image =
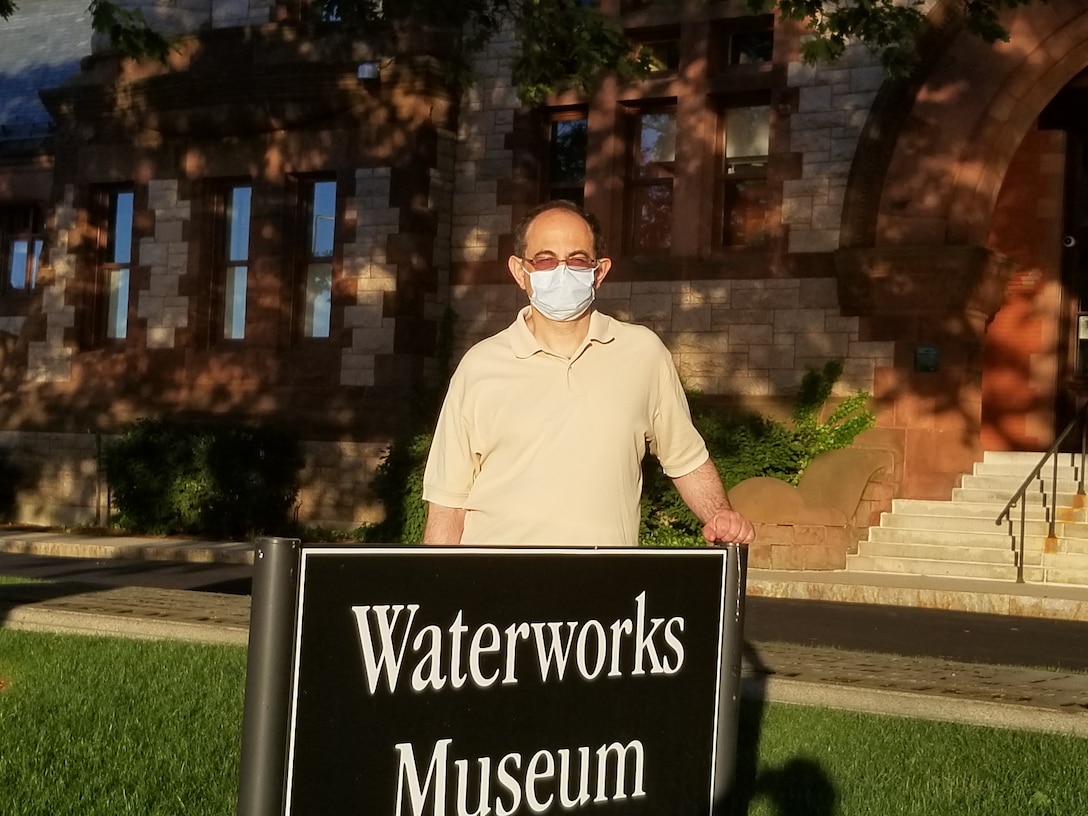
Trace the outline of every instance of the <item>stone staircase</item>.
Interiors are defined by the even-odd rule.
[[[870,528],[867,539],[859,543],[858,552],[847,556],[847,572],[890,573],[1016,581],[1017,573],[1015,543],[1020,527],[1020,507],[1013,508],[1010,520],[997,525],[994,520],[1040,458],[1042,453],[987,452],[972,474],[963,476],[961,486],[953,490],[952,501],[894,500],[892,512],[882,514],[880,525]],[[1088,515],[1083,497],[1077,497],[1079,458],[1064,454],[1059,457],[1056,525],[1054,538],[1048,540],[1047,508],[1054,465],[1049,461],[1043,468],[1044,481],[1032,483],[1026,496],[1024,562],[1024,582],[1088,586]]]

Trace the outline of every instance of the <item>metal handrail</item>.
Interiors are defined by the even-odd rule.
[[[1013,544],[1017,567],[1017,583],[1024,583],[1024,550],[1026,515],[1026,493],[1030,485],[1037,479],[1045,492],[1045,482],[1040,474],[1047,461],[1052,459],[1053,464],[1051,480],[1050,503],[1045,505],[1048,528],[1048,538],[1055,538],[1058,454],[1059,448],[1072,431],[1079,425],[1081,429],[1080,466],[1077,470],[1078,474],[1078,496],[1085,496],[1085,460],[1088,447],[1088,423],[1084,420],[1088,412],[1088,401],[1077,410],[1073,418],[1055,440],[1053,444],[1042,457],[1010,499],[996,519],[995,524],[1000,525],[1006,520],[1012,523],[1011,510],[1019,503],[1020,512],[1019,537]],[[1070,453],[1071,459],[1078,454]]]

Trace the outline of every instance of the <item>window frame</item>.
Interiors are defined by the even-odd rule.
[[[671,254],[673,223],[672,217],[677,158],[678,134],[678,111],[676,99],[670,99],[646,103],[627,109],[628,122],[627,133],[627,156],[623,194],[623,244],[625,253],[635,256],[657,256]],[[665,245],[653,247],[642,246],[636,236],[646,234],[635,217],[636,199],[640,192],[659,187],[668,191],[670,218]],[[673,123],[673,148],[671,161],[652,161],[641,162],[643,123],[645,116],[664,113],[671,115]],[[650,172],[639,172],[642,167],[655,168]]]
[[[748,71],[760,71],[774,62],[775,56],[775,27],[773,14],[764,14],[716,20],[712,25],[709,71],[712,76]],[[771,51],[767,60],[742,61],[735,58],[735,40],[739,37],[759,34],[769,35]]]
[[[31,203],[13,203],[0,206],[0,262],[3,270],[0,282],[0,295],[14,299],[29,297],[40,285],[40,275],[45,245],[44,224],[41,207]],[[23,265],[22,286],[14,285],[15,257],[14,247],[18,243],[25,243],[27,248]]]
[[[91,293],[91,320],[87,337],[92,346],[124,345],[130,337],[135,315],[132,281],[136,266],[136,232],[137,190],[134,184],[95,186],[92,195],[96,228],[96,253],[94,261],[93,289]],[[127,197],[130,202],[126,220],[127,237],[117,235],[119,229],[118,216],[121,196]],[[114,275],[124,278],[124,308],[120,309],[120,303],[114,303]],[[124,333],[116,333],[114,328],[120,319]],[[121,250],[125,257],[117,257]]]
[[[546,145],[542,178],[542,201],[552,201],[560,199],[570,200],[584,207],[586,183],[586,169],[589,153],[588,147],[589,113],[585,105],[576,107],[552,109],[546,112],[544,124]],[[582,160],[582,170],[580,187],[572,180],[556,180],[553,171],[556,164],[556,129],[561,122],[585,121],[586,143]],[[563,195],[562,191],[571,192],[578,190],[577,196]]]
[[[762,240],[730,242],[726,241],[726,219],[735,211],[727,206],[727,188],[741,186],[744,182],[761,181],[767,198],[771,195],[770,181],[771,145],[773,141],[774,116],[769,94],[758,94],[747,97],[722,100],[718,106],[716,114],[714,206],[713,219],[713,250],[729,252],[766,248],[772,238],[769,217],[771,203],[768,199],[763,206],[763,220]],[[764,107],[767,112],[767,152],[731,157],[727,155],[728,145],[728,116],[731,111]],[[729,172],[730,164],[736,165],[734,172]]]
[[[210,193],[212,217],[212,286],[210,309],[210,328],[212,342],[223,344],[240,344],[245,341],[248,318],[248,305],[251,288],[250,272],[252,261],[252,212],[254,185],[251,179],[245,178],[217,179]],[[245,258],[235,257],[232,247],[236,234],[234,230],[235,195],[242,190],[248,190],[245,233]],[[234,297],[230,295],[232,272],[235,276],[239,270],[244,271],[240,334],[228,331],[228,321],[235,317],[235,308],[228,309],[228,304],[234,304]],[[238,284],[236,277],[233,282],[235,289]]]
[[[342,186],[335,173],[296,176],[296,268],[294,293],[296,321],[293,332],[300,342],[329,342],[333,336],[333,306],[335,283],[343,242],[340,225]],[[328,252],[320,254],[314,251],[316,242],[315,225],[321,217],[331,220]],[[324,215],[316,213],[318,185],[333,185],[332,211]],[[316,267],[328,267],[328,286],[311,301],[310,283]],[[324,333],[316,333],[314,328],[316,300],[321,294],[327,294],[328,302],[323,319]]]

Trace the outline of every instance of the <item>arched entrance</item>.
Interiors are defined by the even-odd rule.
[[[1083,71],[1055,96],[1040,114],[1037,124],[1026,134],[1005,175],[991,226],[989,246],[1015,259],[1019,268],[1007,287],[1002,305],[985,334],[981,441],[987,449],[1038,450],[1047,448],[1088,394],[1088,213],[1088,71]]]
[[[990,47],[936,17],[925,75],[913,84],[888,85],[874,108],[854,162],[843,220],[844,247],[837,255],[844,308],[862,316],[871,338],[896,341],[895,370],[878,373],[875,392],[882,403],[881,423],[901,436],[904,453],[904,476],[900,496],[946,499],[959,474],[968,471],[983,449],[1048,446],[1057,419],[1062,249],[1067,131],[1042,129],[1039,118],[1088,65],[1088,7],[1069,4],[1046,7],[1029,6],[1002,17],[1011,32],[1011,42]]]

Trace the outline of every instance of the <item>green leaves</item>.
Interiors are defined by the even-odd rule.
[[[88,9],[91,13],[93,30],[108,36],[113,47],[124,56],[136,59],[148,57],[164,62],[172,47],[171,41],[151,29],[139,8],[131,10],[122,8],[107,0],[91,0]]]
[[[803,379],[789,424],[752,414],[741,415],[727,414],[699,394],[689,394],[694,421],[704,438],[711,456],[727,489],[751,477],[766,476],[797,484],[806,467],[819,453],[848,446],[859,433],[873,426],[876,417],[868,407],[869,394],[860,391],[845,399],[821,421],[820,417],[843,371],[842,360],[830,360],[820,371],[810,370]],[[641,510],[640,542],[647,546],[695,546],[701,543],[701,524],[685,506],[656,461],[648,457],[643,466],[644,485]]]

